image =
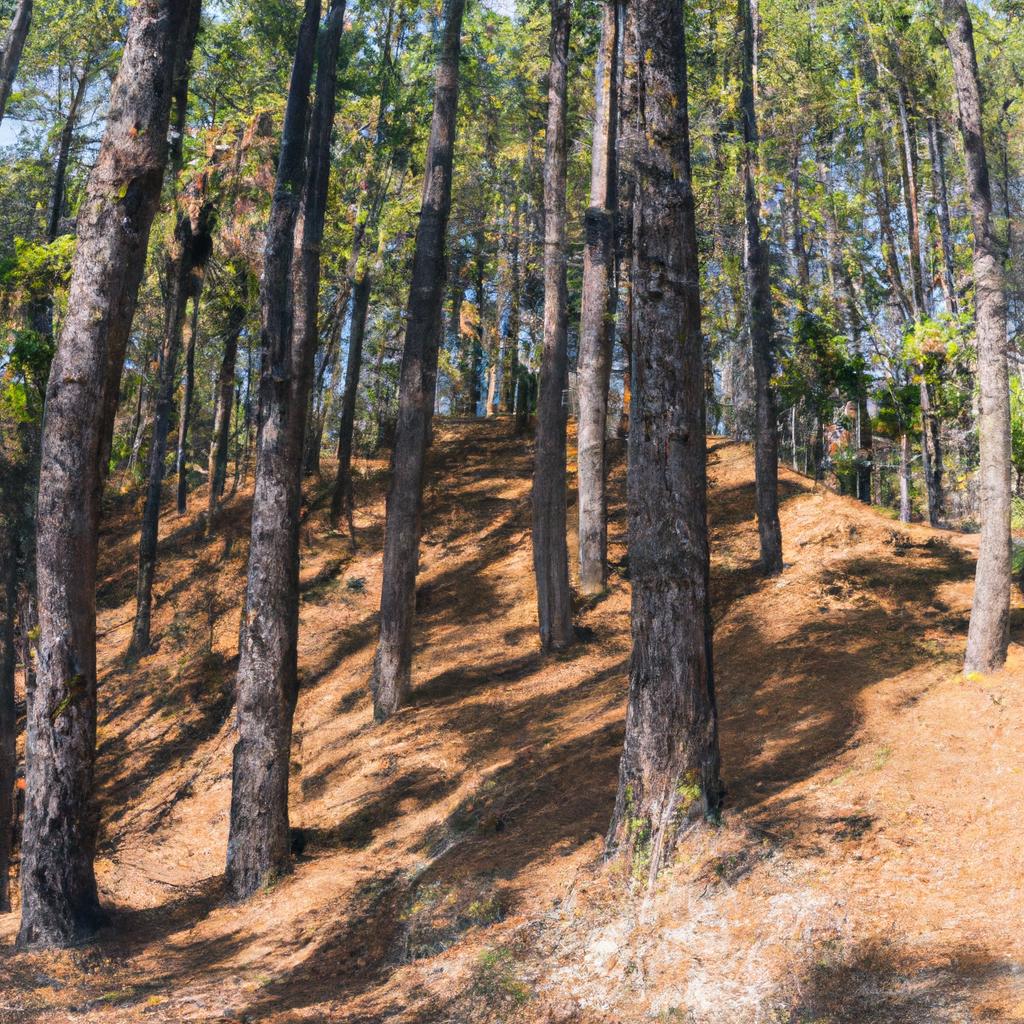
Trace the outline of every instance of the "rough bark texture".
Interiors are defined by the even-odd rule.
[[[633,277],[634,303],[633,405],[629,445],[628,504],[633,646],[625,741],[609,847],[630,857],[634,872],[650,883],[667,860],[690,819],[717,817],[721,800],[716,708],[713,688],[706,505],[706,467],[702,353],[694,199],[690,180],[683,7],[671,0],[639,0],[628,9],[639,65],[634,70],[638,88],[636,113],[624,126],[624,156],[635,173]]]
[[[616,306],[615,283],[616,238],[615,233],[617,162],[615,158],[617,120],[618,0],[605,0],[595,82],[595,111],[592,149],[590,205],[584,219],[585,236],[581,320],[577,373],[579,400],[578,443],[578,488],[579,584],[582,594],[597,594],[605,587],[607,576],[607,516],[605,446],[607,427],[607,409]]]
[[[364,267],[359,271],[353,289],[348,351],[338,439],[338,470],[332,495],[331,520],[335,526],[344,512],[351,517],[353,509],[352,467],[355,421],[359,379],[371,288],[371,277],[368,269]]]
[[[907,523],[911,522],[911,497],[910,493],[911,481],[911,442],[909,434],[903,433],[900,438],[899,488],[900,492],[900,501],[899,518],[901,522]]]
[[[773,356],[773,318],[768,251],[761,234],[761,212],[756,183],[759,144],[754,91],[754,17],[751,0],[740,0],[740,26],[743,42],[743,55],[740,100],[744,145],[742,162],[745,200],[745,246],[746,308],[754,380],[755,416],[754,444],[757,512],[762,570],[766,575],[776,575],[783,570],[781,529],[778,512],[778,444],[776,403],[771,384]]]
[[[316,300],[334,106],[337,53],[343,18],[343,4],[334,4],[322,34],[317,79],[317,101],[309,118],[311,78],[320,11],[320,0],[307,0],[289,87],[276,184],[266,242],[261,298],[261,342],[260,419],[247,586],[236,691],[238,740],[234,750],[231,807],[226,871],[229,890],[235,898],[246,898],[290,868],[288,785],[293,714],[297,696],[299,537],[303,440],[316,339]]]
[[[19,0],[0,54],[0,122],[2,122],[10,93],[18,68],[31,23],[33,4],[32,0]]]
[[[371,682],[376,720],[385,720],[401,706],[409,690],[415,601],[415,586],[419,555],[424,468],[433,412],[445,282],[445,239],[451,202],[452,168],[456,123],[460,42],[465,0],[446,0],[445,23],[436,73],[435,94],[422,202],[416,239],[399,388],[399,407],[395,440],[392,479],[387,502],[381,607],[381,629]]]
[[[178,433],[175,463],[176,477],[176,509],[179,516],[185,515],[187,511],[188,477],[187,473],[188,441],[195,381],[195,352],[196,348],[199,316],[199,294],[193,297],[193,308],[187,345],[178,414]]]
[[[152,605],[152,588],[155,575],[163,480],[171,418],[178,355],[180,350],[188,301],[198,302],[204,268],[212,250],[211,225],[211,207],[201,203],[179,216],[173,244],[166,261],[167,295],[163,338],[159,353],[152,439],[149,452],[146,495],[141,524],[136,589],[136,609],[131,645],[133,653],[140,656],[149,649]]]
[[[238,344],[248,313],[244,298],[247,292],[248,276],[244,270],[239,273],[242,299],[230,309],[224,331],[224,348],[218,373],[216,406],[208,470],[209,486],[207,524],[212,527],[225,487],[228,451],[235,386],[235,374]]]
[[[566,528],[567,313],[566,252],[566,115],[570,4],[564,0],[551,0],[551,33],[548,108],[543,181],[544,193],[544,331],[537,411],[535,462],[532,495],[533,519],[532,536],[541,650],[563,650],[573,643],[572,604],[569,580]]]
[[[15,671],[17,658],[14,633],[14,624],[17,611],[17,572],[18,560],[13,539],[10,504],[4,481],[0,479],[0,499],[3,503],[0,513],[0,617],[0,912],[10,911],[9,888],[9,870],[14,834],[14,789],[17,763],[16,746]],[[0,462],[0,473],[6,472],[8,467]]]
[[[108,123],[78,219],[78,245],[73,264],[67,312],[47,386],[39,492],[37,569],[39,609],[38,675],[28,703],[26,801],[23,841],[21,946],[64,946],[89,937],[103,920],[93,869],[97,820],[93,800],[96,718],[95,588],[99,501],[125,351],[166,161],[171,92],[177,53],[186,45],[187,5],[169,0],[141,0],[134,6],[120,69],[112,88]]]
[[[88,68],[82,70],[76,81],[68,113],[59,136],[47,223],[46,235],[47,241],[52,242],[57,238],[65,204],[66,180],[71,148],[80,108],[89,80]]]
[[[939,130],[936,119],[932,116],[929,120],[929,145],[932,170],[933,190],[939,227],[943,270],[941,281],[947,312],[956,315],[959,311],[959,303],[956,291],[950,211],[948,197],[943,136]]]
[[[1004,664],[1007,653],[1011,576],[1010,489],[1010,428],[1005,287],[998,243],[992,232],[990,184],[983,135],[979,80],[971,20],[965,0],[944,0],[947,34],[960,113],[974,237],[973,259],[980,400],[978,424],[980,447],[980,505],[981,535],[965,662],[966,671],[990,672]]]

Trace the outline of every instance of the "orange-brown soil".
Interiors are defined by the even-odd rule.
[[[15,954],[16,913],[0,918],[0,1022],[250,1021],[427,1024],[434,1022],[766,1022],[1024,1022],[1024,652],[1017,608],[1008,667],[996,676],[964,679],[959,671],[972,586],[972,538],[901,524],[784,470],[781,485],[786,571],[778,580],[758,578],[750,452],[721,438],[709,441],[716,667],[727,803],[722,827],[692,832],[652,893],[635,892],[625,868],[601,862],[622,737],[629,638],[621,453],[613,470],[612,581],[607,595],[580,608],[583,642],[562,657],[537,654],[529,534],[530,453],[504,420],[439,424],[426,506],[412,705],[382,727],[373,723],[367,691],[380,581],[384,464],[363,462],[357,552],[325,525],[325,486],[311,488],[302,545],[301,692],[295,723],[291,801],[297,853],[294,873],[241,906],[221,894],[233,741],[231,695],[247,539],[247,493],[233,497],[211,538],[204,536],[197,492],[188,518],[165,515],[154,629],[160,648],[138,664],[127,663],[138,516],[134,494],[113,500],[104,527],[100,597],[99,884],[113,922],[96,943],[69,952]]]

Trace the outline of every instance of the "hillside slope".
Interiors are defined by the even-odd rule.
[[[1024,801],[1024,651],[1014,642],[1005,673],[964,681],[959,672],[971,592],[971,538],[900,524],[783,470],[781,511],[787,569],[778,581],[757,578],[751,456],[743,445],[709,441],[717,677],[727,802],[723,828],[694,834],[652,894],[641,900],[599,858],[614,796],[624,713],[629,634],[621,457],[613,473],[612,560],[619,566],[607,595],[579,611],[586,641],[562,657],[537,655],[529,532],[530,453],[504,420],[439,423],[427,498],[412,706],[381,727],[373,723],[367,689],[379,593],[385,465],[364,462],[356,550],[325,526],[324,488],[312,491],[303,531],[302,688],[296,718],[291,797],[297,856],[295,873],[243,906],[226,903],[221,892],[230,782],[232,684],[247,540],[247,494],[232,499],[219,534],[205,539],[197,493],[188,518],[165,515],[154,629],[160,648],[136,666],[125,661],[133,602],[137,509],[114,501],[102,541],[99,768],[103,828],[97,875],[114,924],[96,945],[65,953],[13,954],[16,914],[0,918],[0,1022],[113,1021],[562,1022],[823,1022],[1024,1021],[1024,866],[1019,809]]]

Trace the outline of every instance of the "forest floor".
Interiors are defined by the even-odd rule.
[[[611,556],[617,567],[606,596],[580,606],[581,643],[565,655],[544,659],[537,652],[530,544],[530,451],[502,420],[439,423],[427,492],[412,705],[381,727],[372,721],[368,689],[380,579],[385,464],[362,460],[357,552],[325,522],[329,480],[311,488],[302,537],[301,694],[296,715],[291,800],[297,855],[294,873],[242,906],[222,894],[233,738],[231,696],[247,540],[248,493],[232,498],[212,539],[205,536],[198,490],[186,518],[164,515],[154,629],[160,648],[136,665],[128,663],[139,495],[111,496],[102,539],[99,631],[101,675],[98,780],[102,819],[97,878],[113,922],[96,943],[67,953],[13,953],[17,914],[0,917],[0,1022],[254,1021],[419,1024],[626,1024],[643,1021],[754,1024],[1024,1022],[1024,614],[1016,597],[1009,665],[997,675],[964,679],[961,671],[977,538],[894,521],[784,469],[780,488],[786,571],[775,581],[758,578],[752,461],[745,445],[709,440],[716,670],[727,800],[723,826],[689,835],[675,864],[645,898],[601,858],[622,740],[629,638],[622,453],[612,473]]]

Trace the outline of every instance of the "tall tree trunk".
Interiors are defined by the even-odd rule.
[[[353,291],[346,373],[339,426],[338,447],[338,469],[332,494],[331,521],[336,526],[343,513],[349,516],[351,541],[355,543],[351,520],[354,504],[352,473],[352,460],[354,448],[354,433],[359,381],[372,281],[371,273],[367,267],[359,269]]]
[[[218,375],[216,406],[208,470],[209,486],[207,524],[211,530],[225,489],[228,451],[235,387],[235,372],[239,339],[248,314],[248,307],[246,301],[248,290],[248,273],[241,269],[238,273],[240,292],[240,299],[229,311],[224,333],[224,347]]]
[[[756,181],[759,144],[755,100],[755,0],[740,0],[740,25],[744,53],[740,102],[743,125],[743,174],[745,201],[745,262],[748,329],[750,333],[755,397],[755,430],[754,434],[756,499],[762,571],[769,576],[780,574],[783,570],[781,529],[778,511],[778,439],[776,402],[771,383],[773,356],[773,316],[768,252],[761,236],[761,213]]]
[[[637,57],[637,113],[624,127],[624,157],[634,169],[636,184],[633,214],[634,360],[633,426],[629,440],[628,498],[633,648],[625,741],[608,846],[629,856],[634,871],[650,883],[671,856],[681,831],[693,817],[717,818],[721,801],[716,707],[713,684],[706,501],[706,460],[698,258],[690,164],[683,6],[670,0],[638,0],[628,8]]]
[[[991,220],[992,203],[983,134],[981,97],[971,18],[965,0],[944,0],[947,34],[960,113],[974,237],[973,261],[980,398],[979,432],[981,497],[980,502],[981,537],[965,661],[966,671],[989,672],[1004,664],[1007,652],[1011,579],[1010,489],[1010,428],[1005,287],[998,243],[993,234]]]
[[[351,296],[351,284],[346,280],[344,287],[337,297],[335,308],[332,314],[327,346],[315,368],[303,457],[303,476],[320,476],[320,464],[324,429],[333,394],[326,383],[329,377],[333,385],[336,380],[342,328],[348,313]]]
[[[17,614],[18,562],[12,519],[18,514],[17,506],[6,492],[5,481],[0,481],[1,494],[0,519],[0,650],[0,913],[10,911],[9,886],[9,873],[14,834],[14,790],[17,765],[15,696],[15,672],[17,657],[14,632],[14,625]],[[7,473],[10,467],[0,464],[0,473]]]
[[[197,292],[192,298],[193,304],[189,335],[185,356],[185,363],[179,405],[178,420],[178,432],[175,465],[177,478],[176,485],[176,509],[179,516],[185,515],[187,511],[188,477],[188,437],[191,420],[192,402],[195,383],[195,354],[197,339],[200,302],[200,296]]]
[[[900,502],[899,517],[901,522],[907,523],[911,522],[911,499],[910,495],[911,475],[911,444],[910,437],[907,432],[903,432],[900,437],[900,455],[899,476]]]
[[[70,153],[79,111],[89,80],[88,68],[83,68],[75,84],[75,88],[67,116],[59,137],[47,223],[46,238],[50,243],[57,238],[65,204],[67,171],[70,159]]]
[[[506,334],[506,359],[503,365],[502,412],[513,415],[517,408],[517,393],[520,375],[519,348],[520,343],[521,313],[520,223],[521,217],[520,205],[517,200],[514,208],[510,245],[510,260],[509,264],[510,282],[509,311]]]
[[[391,482],[386,513],[380,636],[371,684],[376,720],[383,721],[403,704],[410,686],[416,575],[418,570],[424,467],[433,414],[446,268],[445,241],[451,202],[452,167],[456,125],[460,44],[465,0],[446,0],[443,36],[436,72],[434,105],[426,163],[427,168],[416,239],[399,388],[399,404]]]
[[[320,14],[320,0],[307,0],[298,38],[285,115],[276,184],[266,241],[261,298],[261,344],[260,419],[247,586],[236,689],[238,739],[234,751],[226,876],[232,896],[245,899],[290,868],[288,786],[293,715],[298,693],[297,658],[299,603],[299,529],[303,441],[317,331],[316,308],[319,289],[320,256],[330,163],[330,142],[334,118],[338,51],[345,5],[335,0],[320,38],[315,103],[310,117],[310,87]]]
[[[902,141],[901,166],[907,221],[915,319],[920,320],[930,315],[929,277],[926,248],[921,243],[921,223],[917,173],[916,146],[908,114],[908,99],[905,85],[900,81],[897,91],[898,107]],[[921,444],[923,473],[927,495],[930,525],[937,526],[942,521],[942,506],[941,481],[943,473],[939,424],[932,408],[929,388],[922,375],[919,387],[922,422]]]
[[[595,80],[595,108],[591,163],[590,205],[586,213],[581,320],[577,373],[579,396],[578,448],[578,484],[579,586],[582,594],[595,594],[604,589],[607,578],[607,514],[605,445],[607,429],[607,411],[616,306],[615,292],[617,145],[619,30],[619,0],[605,0]]]
[[[931,159],[933,188],[941,244],[942,270],[941,278],[945,304],[947,312],[955,316],[959,311],[959,304],[956,290],[952,234],[945,165],[944,142],[935,117],[929,117],[928,122],[930,155]]]
[[[133,8],[121,64],[111,92],[110,111],[100,151],[78,219],[78,247],[73,261],[68,306],[47,387],[38,506],[37,572],[39,603],[38,675],[28,703],[26,796],[22,869],[22,919],[18,942],[23,946],[65,946],[89,937],[103,920],[93,868],[97,822],[93,796],[96,726],[95,586],[100,495],[112,433],[117,394],[152,222],[158,205],[166,157],[171,93],[177,59],[190,55],[195,22],[185,4],[164,0],[139,0]]]
[[[566,271],[566,121],[569,38],[571,6],[568,0],[550,0],[551,32],[547,127],[545,141],[544,182],[544,333],[539,389],[532,498],[533,514],[533,557],[537,591],[539,632],[542,651],[566,649],[574,640],[566,531],[566,447],[567,327],[568,305]]]
[[[21,57],[30,27],[33,8],[33,0],[19,0],[0,54],[0,122],[2,122],[13,83],[16,76]]]
[[[200,204],[192,214],[182,213],[178,218],[173,245],[165,263],[168,283],[164,334],[158,361],[156,399],[154,409],[153,431],[149,452],[146,496],[141,524],[136,587],[136,608],[131,645],[132,654],[139,656],[149,650],[151,637],[152,589],[155,576],[163,481],[175,383],[177,359],[181,344],[188,301],[191,297],[197,306],[203,271],[212,248],[211,231],[211,209],[208,204]],[[191,373],[186,370],[185,393],[191,392]],[[194,344],[190,337],[189,352],[194,367]]]

